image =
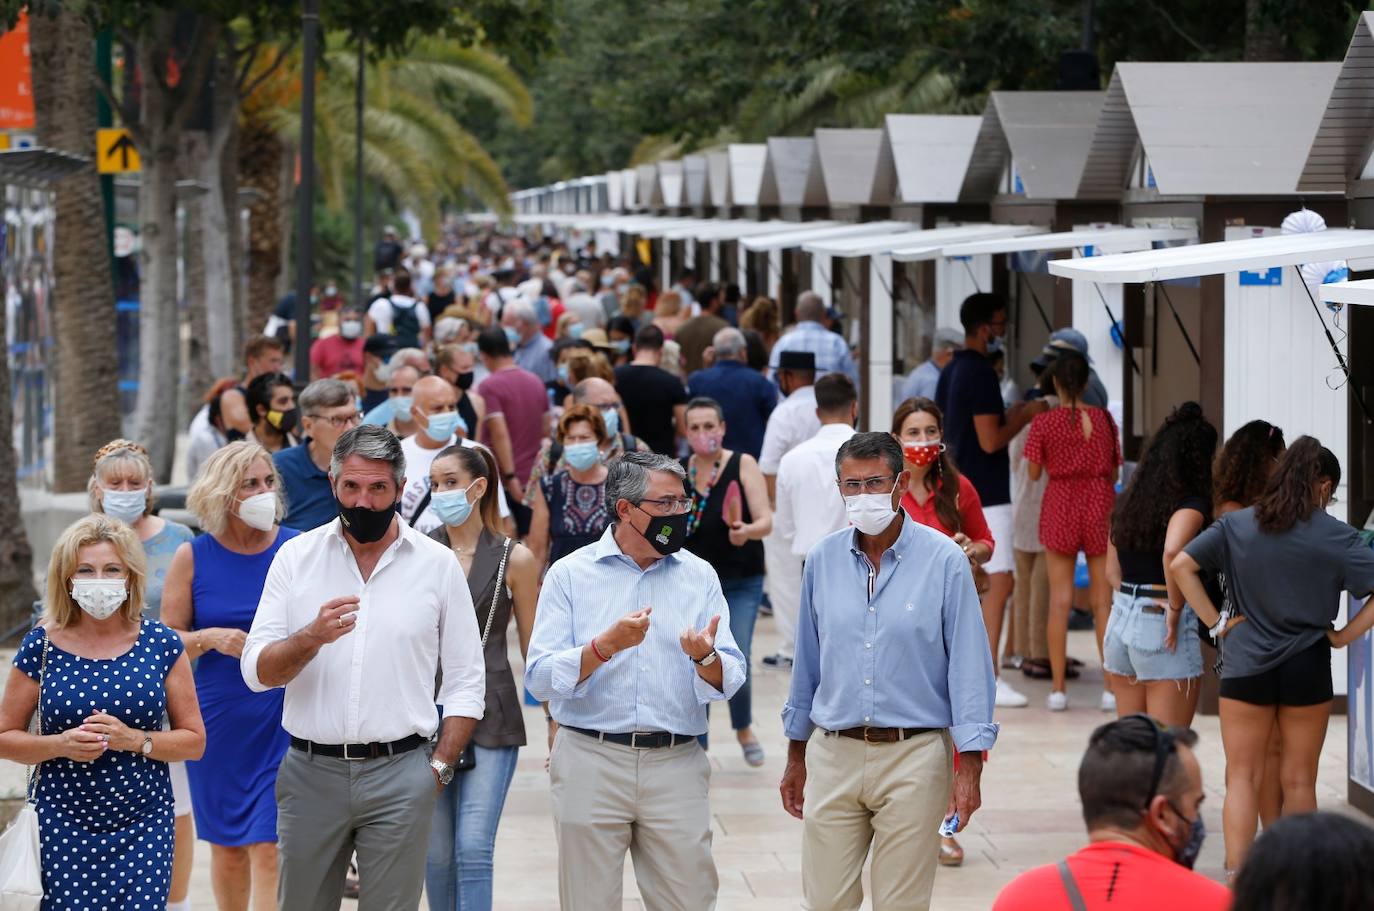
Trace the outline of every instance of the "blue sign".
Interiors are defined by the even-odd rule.
[[[1283,267],[1274,266],[1263,272],[1241,270],[1239,273],[1239,285],[1244,286],[1282,286]]]

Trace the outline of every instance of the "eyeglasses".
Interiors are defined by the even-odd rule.
[[[841,480],[837,482],[843,496],[852,496],[864,493],[876,494],[891,493],[895,485],[897,475],[883,475],[860,479]]]
[[[361,419],[361,415],[356,411],[345,416],[314,414],[310,414],[305,416],[317,420],[328,421],[335,429],[343,428],[358,424]]]
[[[392,396],[407,396],[413,394],[413,386],[406,386],[402,387],[391,387],[388,393]]]
[[[640,507],[653,506],[660,515],[673,515],[686,512],[691,508],[692,501],[684,497],[666,497],[654,499],[645,499],[640,501]]]

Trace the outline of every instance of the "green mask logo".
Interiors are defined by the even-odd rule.
[[[671,525],[666,525],[666,524],[661,527],[659,532],[656,536],[656,540],[661,544],[667,545],[671,539],[673,530]]]

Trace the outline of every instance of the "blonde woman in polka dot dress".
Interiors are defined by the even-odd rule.
[[[206,740],[189,664],[178,636],[160,622],[142,618],[146,576],[145,558],[136,534],[124,522],[93,514],[72,524],[57,542],[50,561],[43,620],[23,639],[0,704],[0,758],[38,766],[34,799],[40,822],[41,860],[45,893],[42,911],[163,911],[166,905],[173,857],[173,797],[167,763],[200,758]],[[42,721],[37,736],[26,731],[36,708]],[[171,730],[161,730],[164,711],[170,716]]]

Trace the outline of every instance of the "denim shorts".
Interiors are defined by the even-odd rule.
[[[1103,642],[1104,667],[1107,671],[1138,681],[1181,680],[1196,678],[1202,675],[1202,660],[1194,611],[1186,605],[1178,619],[1176,648],[1170,652],[1165,646],[1167,614],[1160,610],[1160,601],[1116,591],[1113,595],[1113,603]]]

